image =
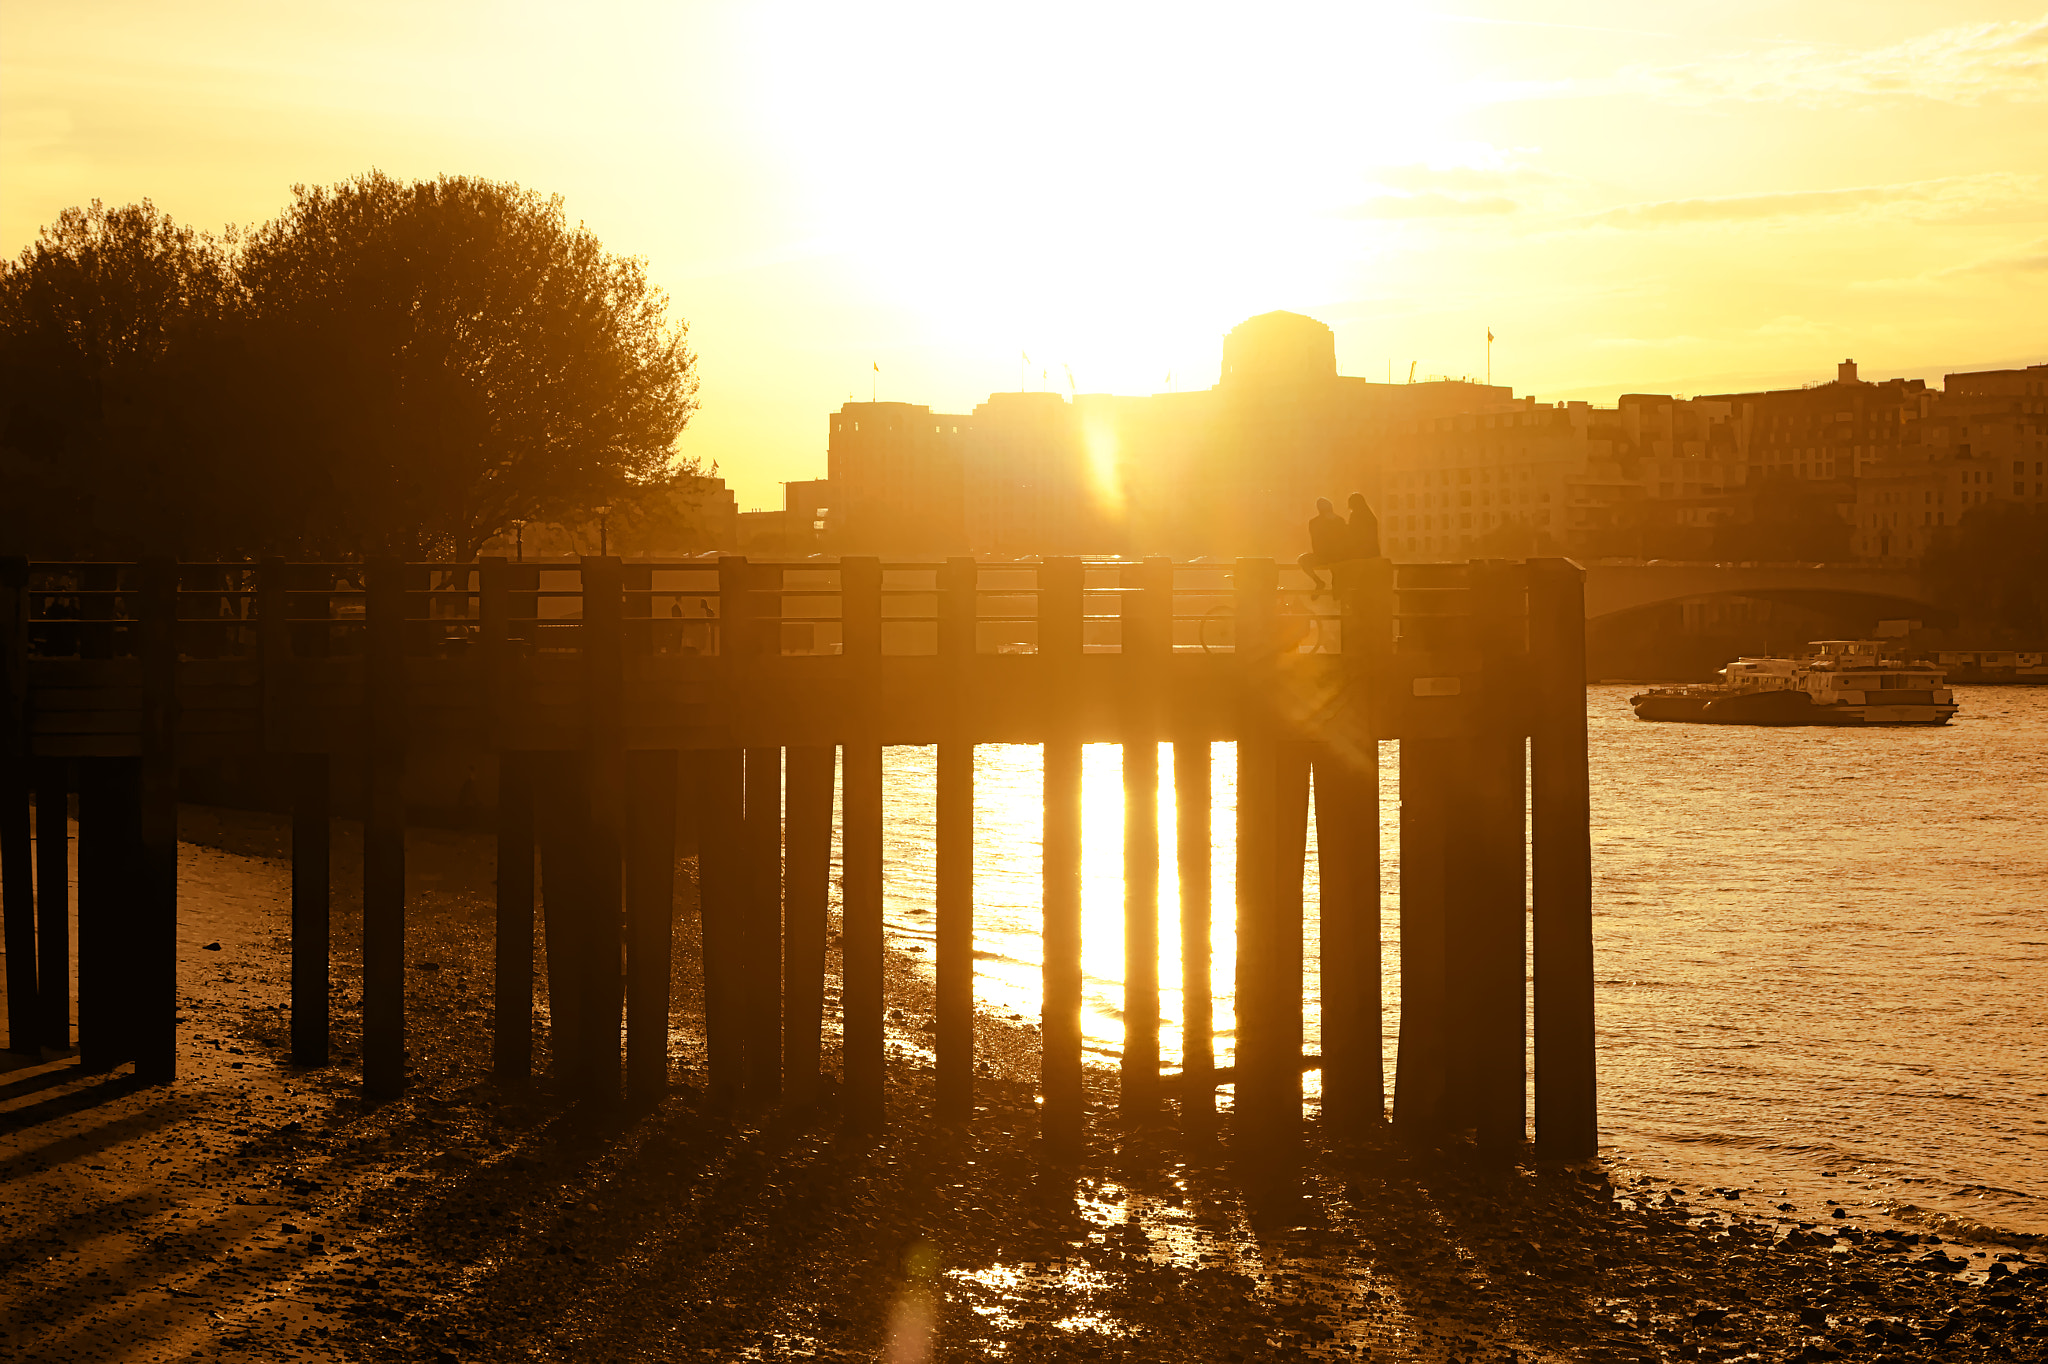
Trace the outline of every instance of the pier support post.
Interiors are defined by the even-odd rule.
[[[330,760],[326,753],[299,753],[287,757],[292,799],[291,940],[291,1043],[293,1064],[310,1067],[327,1065],[330,1053],[331,871],[331,825]]]
[[[35,803],[35,872],[37,913],[38,1033],[43,1047],[58,1051],[72,1047],[72,871],[68,764],[62,759],[37,759],[29,765]]]
[[[104,758],[80,762],[78,880],[78,1049],[82,1067],[100,1072],[136,1058],[137,993],[143,959],[135,951],[140,823],[140,761],[133,758]]]
[[[745,750],[745,797],[743,838],[747,870],[746,912],[743,924],[745,963],[742,1006],[745,1023],[745,1099],[750,1109],[763,1110],[775,1106],[781,1099],[782,1055],[781,928],[783,895],[781,748],[751,746]]]
[[[577,1031],[583,1054],[580,1067],[584,1097],[601,1106],[616,1104],[620,1098],[621,1024],[624,1004],[623,921],[623,845],[626,820],[626,762],[623,731],[624,663],[622,565],[616,556],[586,556],[582,559],[584,696],[587,839],[583,860],[587,897],[579,933],[585,939],[578,956],[585,975],[581,998],[584,1014]]]
[[[1529,561],[1529,625],[1533,703],[1530,763],[1534,908],[1535,1124],[1539,1157],[1582,1161],[1598,1154],[1589,793],[1585,685],[1584,570],[1565,558]]]
[[[977,568],[972,558],[952,558],[939,570],[938,651],[946,671],[947,735],[937,747],[935,882],[936,1065],[935,1112],[941,1122],[961,1123],[972,1117],[974,1086],[974,746],[964,713],[975,653],[978,609]]]
[[[873,1134],[882,1131],[886,1114],[883,876],[883,767],[880,723],[882,570],[878,559],[862,556],[840,560],[843,683],[847,698],[846,740],[842,760],[842,1082],[845,1126],[850,1133]]]
[[[38,992],[32,842],[26,760],[17,752],[0,752],[0,914],[4,914],[8,1002],[8,1050],[33,1055],[39,1052]]]
[[[729,1109],[740,1102],[745,1084],[745,1052],[742,981],[747,903],[747,862],[742,845],[745,796],[745,757],[740,749],[713,749],[693,753],[699,821],[699,906],[709,1091],[714,1102]]]
[[[1069,708],[1053,700],[1043,759],[1042,964],[1041,1075],[1043,1141],[1049,1157],[1067,1163],[1080,1158],[1085,1138],[1081,1016],[1082,1002],[1082,747]],[[1039,569],[1039,656],[1044,697],[1072,696],[1082,656],[1084,563],[1076,558],[1048,559]]]
[[[678,762],[673,749],[626,753],[627,789],[625,843],[627,1093],[634,1107],[648,1107],[658,1103],[667,1091]]]
[[[581,1033],[594,1013],[584,999],[592,973],[583,959],[592,939],[587,927],[593,912],[591,897],[588,767],[581,753],[569,750],[548,753],[537,786],[536,823],[541,873],[541,913],[546,965],[551,1073],[565,1092],[581,1097],[590,1087],[585,1066],[591,1050]]]
[[[376,1102],[398,1097],[406,1082],[404,953],[406,932],[404,779],[407,735],[405,650],[408,607],[405,564],[395,559],[376,559],[366,564],[365,583],[363,892],[363,1081],[366,1098]]]
[[[1382,1059],[1380,934],[1379,777],[1374,743],[1361,748],[1334,744],[1320,746],[1313,761],[1314,803],[1319,857],[1323,1116],[1333,1136],[1349,1138],[1372,1135],[1384,1121]]]
[[[1120,571],[1123,688],[1122,693],[1124,816],[1124,1042],[1120,1078],[1120,1116],[1131,1124],[1152,1121],[1158,1113],[1160,1056],[1159,905],[1160,849],[1158,824],[1160,703],[1172,641],[1172,566],[1170,560],[1154,557]]]
[[[1443,1128],[1446,1093],[1446,963],[1445,884],[1450,807],[1449,772],[1462,757],[1456,740],[1404,737],[1399,744],[1400,818],[1400,1017],[1392,1123],[1403,1138],[1427,1142]]]
[[[1498,1154],[1519,1150],[1526,1137],[1527,912],[1526,908],[1524,695],[1527,681],[1525,577],[1519,565],[1488,561],[1469,566],[1473,638],[1479,654],[1478,694],[1460,804],[1463,825],[1448,867],[1447,940],[1452,947],[1450,1014],[1456,1023],[1452,1091],[1458,1100],[1459,1126],[1474,1126],[1480,1148]]]
[[[1379,734],[1385,725],[1381,704],[1393,642],[1391,563],[1383,559],[1342,562],[1332,570],[1340,608],[1344,697],[1332,721],[1332,734],[1315,754],[1313,778],[1319,852],[1323,1114],[1334,1134],[1354,1137],[1375,1134],[1386,1121],[1383,1064]]]
[[[805,746],[787,750],[786,876],[784,938],[784,1100],[793,1108],[810,1108],[819,1100],[826,950],[828,937],[835,750],[828,746]]]
[[[1215,1121],[1214,1086],[1214,1030],[1212,984],[1212,758],[1210,741],[1202,738],[1177,741],[1173,750],[1176,820],[1176,850],[1183,999],[1181,1118],[1184,1131],[1195,1137],[1212,1137]]]
[[[1238,760],[1238,918],[1236,1111],[1240,1162],[1260,1198],[1283,1205],[1297,1178],[1301,1126],[1302,898],[1309,774],[1306,749],[1281,736],[1271,700],[1280,686],[1281,637],[1276,609],[1277,574],[1271,560],[1240,559],[1236,568],[1236,646],[1240,686]]]
[[[35,1055],[40,1049],[33,858],[30,813],[30,773],[26,721],[28,629],[28,563],[23,557],[0,558],[0,917],[4,917],[7,970],[9,1050]]]
[[[140,754],[135,776],[134,860],[128,871],[131,935],[126,947],[135,959],[130,984],[135,1033],[131,1047],[139,1080],[165,1084],[175,1078],[177,1050],[177,923],[178,919],[177,760],[178,567],[168,558],[151,558],[139,563],[140,608],[136,642],[141,679]]]
[[[503,749],[498,755],[494,980],[493,1076],[500,1088],[513,1093],[523,1092],[531,1081],[533,1046],[535,919],[535,804],[534,755]]]
[[[513,636],[514,584],[528,578],[524,567],[515,571],[504,556],[479,556],[477,610],[484,710],[489,744],[496,754],[495,844],[496,874],[493,949],[493,1018],[492,1069],[494,1082],[506,1093],[523,1093],[531,1083],[533,1057],[536,866],[535,755],[516,748],[511,717],[513,675],[523,649]]]
[[[293,623],[294,607],[304,611],[307,598],[290,590],[306,581],[306,572],[275,556],[262,559],[257,576],[257,628],[262,684],[263,739],[266,750],[279,755],[278,764],[290,795],[292,819],[291,864],[291,1059],[296,1066],[326,1066],[330,1051],[331,807],[329,758],[325,752],[294,752],[293,698],[296,646],[304,645],[310,656],[324,656],[327,644],[323,626],[302,627]]]

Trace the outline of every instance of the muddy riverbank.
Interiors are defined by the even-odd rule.
[[[1300,1207],[1251,1216],[1223,1148],[1183,1141],[1171,1128],[1121,1133],[1103,1116],[1078,1174],[1048,1169],[1035,1149],[1034,1032],[1014,1017],[980,1020],[980,1105],[970,1138],[928,1127],[930,985],[908,956],[890,963],[893,1135],[875,1145],[838,1140],[830,1111],[739,1120],[704,1103],[693,913],[679,913],[671,1098],[651,1112],[594,1117],[557,1101],[546,1082],[519,1096],[489,1085],[490,849],[484,838],[425,830],[410,835],[410,1089],[404,1100],[367,1111],[357,1097],[355,831],[336,830],[336,1064],[310,1073],[286,1065],[285,828],[279,819],[187,808],[180,1083],[167,1090],[72,1076],[58,1059],[0,1074],[0,1356],[60,1360],[219,1358],[494,1361],[519,1359],[1522,1360],[2048,1358],[2048,1268],[2032,1245],[1962,1243],[1852,1209],[1756,1189],[1675,1189],[1629,1165],[1475,1167],[1464,1154],[1372,1144],[1316,1152]],[[1091,1075],[1099,1116],[1112,1098],[1112,1074]]]

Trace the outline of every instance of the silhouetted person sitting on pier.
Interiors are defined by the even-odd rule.
[[[1310,580],[1312,593],[1319,595],[1330,591],[1330,584],[1316,570],[1329,567],[1351,556],[1347,551],[1348,526],[1336,513],[1333,505],[1328,498],[1318,498],[1316,502],[1317,514],[1309,523],[1310,551],[1300,556],[1297,563]]]
[[[1349,518],[1345,559],[1371,559],[1380,557],[1378,526],[1377,518],[1362,493],[1355,492],[1348,497]]]

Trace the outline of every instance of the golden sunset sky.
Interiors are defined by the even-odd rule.
[[[212,229],[272,216],[295,182],[336,181],[374,167],[402,177],[473,173],[555,193],[614,250],[646,257],[700,350],[703,407],[682,448],[721,467],[746,507],[779,505],[778,481],[822,474],[827,413],[851,395],[966,410],[994,389],[1029,386],[1137,393],[1214,383],[1222,333],[1249,314],[1288,307],[1331,324],[1344,373],[1481,375],[1491,325],[1494,380],[1546,400],[1800,384],[1853,355],[1868,378],[2048,361],[2048,18],[2039,5],[1828,0],[1283,5],[925,4],[109,3],[9,6],[0,22],[0,248],[12,257],[66,205],[151,199],[181,221]]]

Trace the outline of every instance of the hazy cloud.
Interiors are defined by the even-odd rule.
[[[1919,219],[1948,221],[2004,216],[2013,208],[2036,217],[2048,211],[2040,199],[2041,176],[1999,173],[1897,184],[1672,200],[1624,206],[1591,216],[1591,224],[1626,229],[1637,229],[1880,212]]]
[[[1966,275],[2048,274],[2048,236],[2036,240],[2017,250],[1997,255],[1966,265],[1955,267],[1942,273],[1947,276]]]
[[[2002,99],[2033,102],[2048,100],[2048,14],[2038,19],[1965,25],[1940,30],[1885,47],[1855,51],[1791,44],[1678,66],[1634,69],[1626,74],[1629,82],[1666,97],[1692,101],[1735,100],[1838,103],[1888,97],[1916,98],[1966,104]]]

